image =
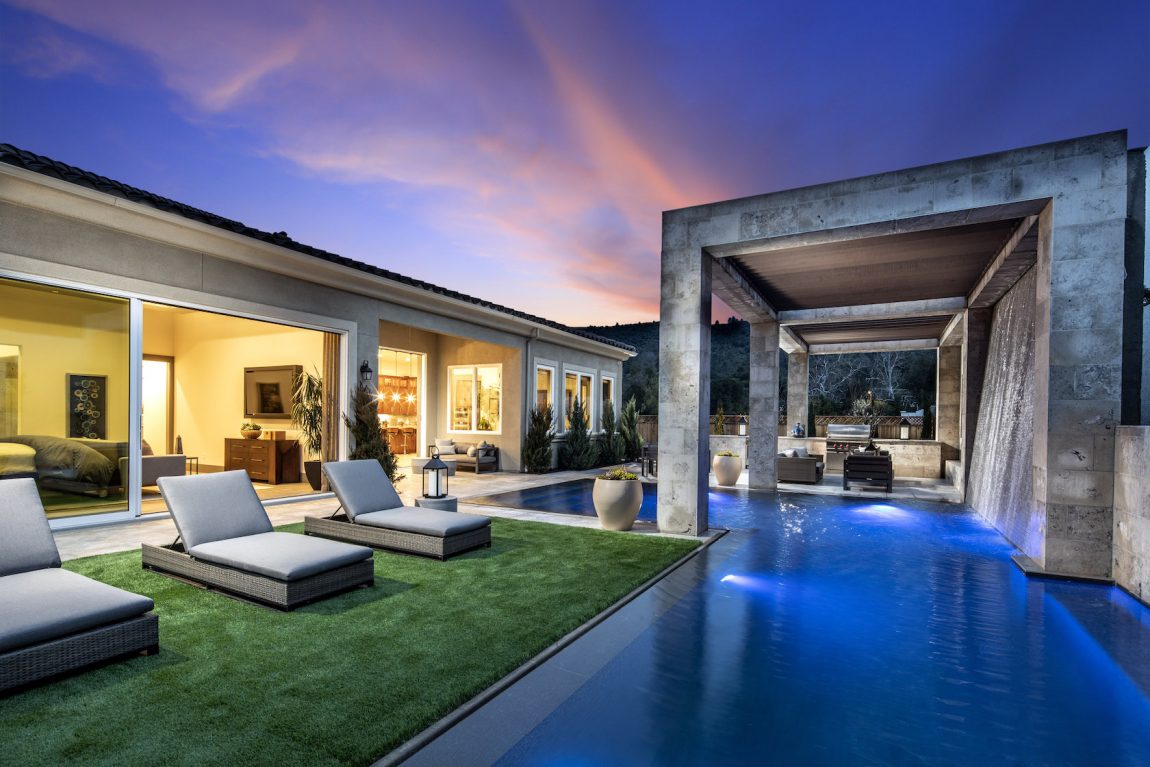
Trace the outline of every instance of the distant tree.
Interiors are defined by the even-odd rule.
[[[631,398],[627,402],[622,412],[620,420],[620,431],[623,443],[623,456],[625,460],[631,461],[636,460],[641,456],[643,444],[638,428],[638,413],[635,399]]]
[[[594,466],[597,456],[597,449],[590,436],[585,408],[581,400],[577,396],[572,403],[568,417],[570,424],[567,431],[566,440],[560,452],[560,468],[571,470],[584,470]]]
[[[613,403],[609,399],[603,403],[602,422],[603,431],[598,446],[599,457],[598,461],[599,465],[607,465],[616,464],[622,462],[623,446],[623,441],[618,430]]]
[[[528,427],[523,449],[523,459],[526,470],[532,473],[543,473],[549,471],[551,467],[552,451],[552,443],[554,435],[553,422],[553,409],[551,405],[547,404],[541,407],[537,406],[531,410]]]
[[[385,438],[378,416],[378,402],[375,392],[365,384],[359,384],[352,392],[352,414],[343,414],[343,419],[350,431],[354,447],[348,457],[353,460],[373,459],[378,461],[393,484],[404,478],[398,471],[397,459]]]
[[[725,435],[725,420],[726,416],[722,404],[719,404],[716,410],[714,418],[714,429],[713,433],[717,435]]]

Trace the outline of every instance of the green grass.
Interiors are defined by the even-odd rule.
[[[637,536],[493,518],[493,546],[443,562],[376,552],[375,585],[284,613],[244,603],[141,570],[138,551],[104,555],[66,562],[66,568],[154,598],[160,619],[161,652],[157,656],[132,658],[0,700],[0,763],[21,765],[228,764],[259,765],[364,765],[379,758],[502,677],[689,551],[695,541]]]

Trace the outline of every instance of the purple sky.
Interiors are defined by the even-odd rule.
[[[619,0],[428,2],[246,0],[149,3],[124,0],[0,0],[0,139],[269,231],[285,230],[299,241],[573,325],[657,319],[660,215],[663,210],[1125,128],[1132,147],[1150,143],[1150,1],[974,0],[959,2],[626,2]]]

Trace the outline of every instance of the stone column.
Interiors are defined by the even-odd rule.
[[[787,416],[786,421],[787,432],[794,427],[796,422],[801,423],[805,429],[808,424],[809,400],[809,353],[796,351],[788,354]]]
[[[965,489],[965,479],[969,476],[972,454],[982,398],[983,382],[989,343],[993,310],[989,308],[969,309],[964,312],[963,327],[961,389],[961,409],[959,445]]]
[[[939,347],[938,352],[935,439],[942,443],[942,458],[944,465],[940,467],[940,471],[944,468],[946,460],[954,460],[960,458],[960,432],[962,361],[962,347],[958,345]]]
[[[778,417],[779,407],[778,399],[779,377],[778,365],[779,343],[779,324],[770,320],[750,323],[748,463],[748,483],[751,488],[774,490],[777,486]]]
[[[710,369],[711,259],[700,248],[687,245],[686,224],[664,226],[661,262],[658,483],[657,519],[660,532],[700,534],[708,529],[709,435]]]

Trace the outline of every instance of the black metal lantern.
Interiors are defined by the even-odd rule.
[[[445,498],[448,494],[448,465],[440,459],[438,449],[433,447],[431,451],[431,456],[423,468],[423,496],[427,498]]]
[[[373,378],[374,372],[366,359],[363,360],[359,370],[360,379],[365,385],[373,383]]]
[[[903,417],[900,422],[900,439],[905,440],[909,439],[910,431],[910,423],[907,418]]]
[[[745,416],[740,416],[737,423],[738,435],[741,436],[747,436],[747,420]]]

